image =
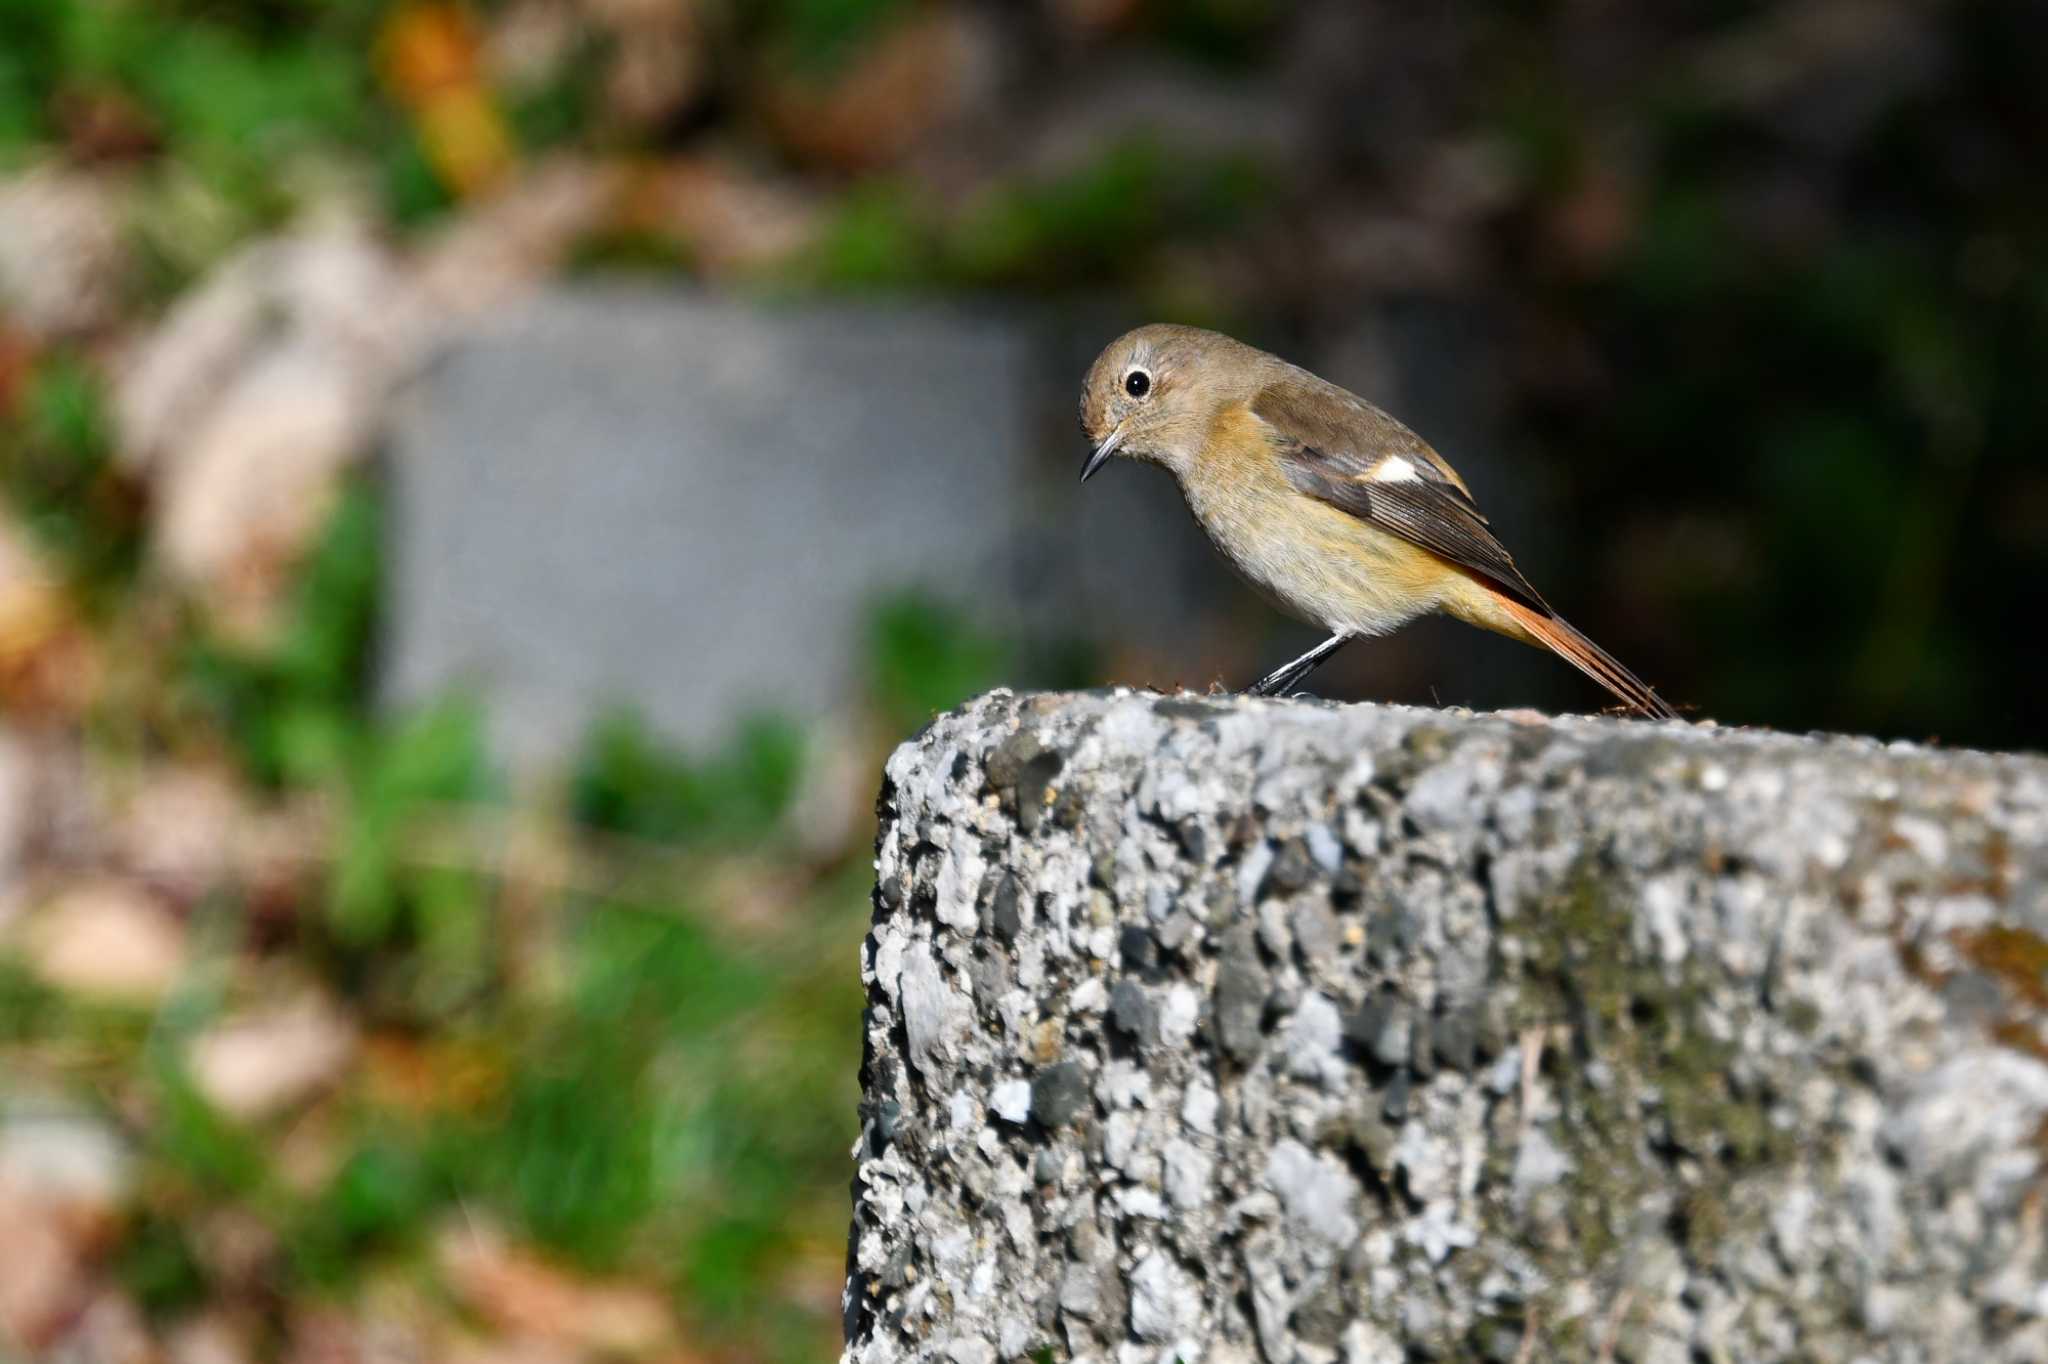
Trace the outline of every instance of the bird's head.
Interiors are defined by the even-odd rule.
[[[1260,353],[1220,334],[1184,326],[1152,324],[1128,332],[1109,344],[1092,363],[1084,382],[1079,414],[1082,431],[1093,447],[1080,473],[1084,482],[1114,456],[1146,459],[1181,473],[1192,463],[1219,411],[1227,404],[1248,398],[1247,386],[1258,380]]]

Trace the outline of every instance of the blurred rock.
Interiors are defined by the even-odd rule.
[[[1072,479],[1084,450],[1071,422],[1079,376],[1101,336],[1065,352],[1028,321],[925,307],[824,305],[771,309],[677,293],[583,287],[492,318],[406,394],[391,444],[394,503],[384,695],[400,703],[470,685],[488,696],[503,752],[527,762],[567,753],[601,703],[631,702],[670,740],[708,743],[748,710],[817,716],[859,696],[868,611],[885,594],[921,588],[1011,641],[1113,639],[1132,644],[1180,641],[1223,573],[1163,481],[1120,467],[1077,494]]]
[[[186,963],[188,950],[185,926],[152,896],[133,882],[109,879],[81,883],[62,892],[27,923],[23,934],[25,954],[32,970],[49,984],[81,994],[139,1004],[153,1003],[174,986]]]
[[[96,330],[113,321],[125,295],[131,261],[125,238],[124,203],[120,182],[102,173],[43,166],[0,181],[0,309],[26,330],[43,337],[70,337]]]
[[[189,1059],[193,1079],[208,1101],[222,1112],[243,1120],[255,1120],[284,1111],[329,1086],[340,1076],[356,1052],[357,1036],[353,1023],[319,995],[308,994],[291,1003],[265,1006],[214,1025],[193,1042]]]

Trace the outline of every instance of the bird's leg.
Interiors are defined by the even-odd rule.
[[[1258,696],[1282,694],[1303,680],[1339,648],[1350,639],[1350,635],[1340,633],[1334,635],[1308,652],[1275,670],[1259,680],[1248,689],[1248,694]]]

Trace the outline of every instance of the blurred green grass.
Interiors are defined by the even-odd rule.
[[[868,921],[868,832],[822,848],[789,822],[813,761],[806,728],[788,717],[755,716],[717,753],[677,753],[628,712],[598,715],[552,806],[522,812],[491,754],[480,709],[458,696],[394,716],[369,705],[382,586],[382,488],[367,474],[346,483],[292,590],[284,620],[260,643],[220,636],[194,611],[161,609],[161,586],[138,571],[145,525],[125,500],[91,492],[110,478],[97,381],[62,359],[32,378],[25,422],[7,440],[4,487],[72,584],[103,597],[131,666],[153,683],[109,691],[93,724],[104,762],[223,757],[261,804],[311,799],[326,813],[324,843],[301,850],[314,870],[282,907],[237,884],[217,885],[190,913],[195,956],[174,992],[157,1007],[86,1002],[0,961],[0,1059],[89,1101],[133,1143],[140,1169],[110,1254],[113,1275],[159,1326],[222,1303],[254,1306],[277,1339],[295,1302],[348,1301],[393,1269],[435,1283],[434,1239],[451,1221],[483,1216],[565,1266],[662,1286],[702,1344],[765,1360],[815,1358],[838,1327],[827,1307],[845,1227],[859,1055],[858,943]],[[241,1008],[308,987],[341,1003],[365,1044],[335,1090],[309,1113],[245,1121],[216,1110],[189,1068],[194,1040]],[[899,735],[1023,666],[1011,649],[930,600],[879,601],[870,618],[865,712],[875,735]],[[253,1284],[225,1280],[199,1229],[223,1214],[254,1221],[269,1242]],[[573,873],[550,880],[503,853],[508,825],[535,817],[571,852]],[[312,1120],[326,1149],[317,1175],[295,1169],[281,1142]],[[417,1093],[378,1077],[395,1056],[417,1072]]]
[[[256,1220],[276,1241],[263,1269],[262,1300],[343,1299],[395,1265],[432,1278],[431,1241],[449,1219],[483,1214],[569,1266],[664,1284],[706,1343],[723,1341],[754,1359],[815,1358],[837,1321],[788,1304],[790,1274],[835,1262],[846,1213],[847,1150],[854,1135],[861,999],[856,970],[870,881],[863,840],[823,855],[794,853],[784,824],[804,760],[799,727],[767,718],[741,730],[728,751],[695,760],[665,748],[627,715],[597,721],[563,800],[568,839],[599,838],[597,886],[519,888],[516,870],[421,852],[421,829],[503,810],[476,708],[455,699],[391,719],[369,714],[355,686],[374,606],[374,489],[360,485],[341,503],[276,650],[258,659],[190,645],[206,661],[185,678],[205,701],[187,712],[231,745],[251,779],[279,790],[310,783],[335,791],[339,813],[322,874],[282,940],[264,940],[229,886],[199,911],[203,956],[159,1009],[80,1004],[11,965],[0,969],[0,1052],[47,1059],[54,1075],[101,1099],[135,1144],[142,1170],[113,1256],[118,1279],[158,1323],[248,1291],[216,1280],[192,1230],[223,1209]],[[283,1171],[278,1121],[241,1122],[212,1108],[187,1068],[190,1042],[282,971],[344,1000],[364,1033],[426,1067],[426,1096],[394,1106],[360,1062],[323,1107],[332,1171],[310,1183]],[[935,608],[903,600],[878,609],[873,631],[877,710],[893,726],[994,682],[1003,652]],[[718,898],[731,877],[771,877],[772,923],[738,924]],[[525,923],[510,919],[513,897],[535,902]]]
[[[44,358],[26,377],[13,421],[0,421],[0,483],[15,514],[44,548],[57,558],[83,603],[101,613],[115,606],[141,560],[142,496],[133,481],[114,467],[102,382],[96,370],[75,354],[60,350]]]

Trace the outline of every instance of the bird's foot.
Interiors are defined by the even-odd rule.
[[[1256,696],[1273,696],[1287,693],[1298,683],[1302,681],[1351,637],[1338,633],[1307,653],[1283,665],[1259,680],[1248,689],[1248,694]]]
[[[1306,670],[1290,665],[1263,677],[1247,688],[1247,695],[1263,697],[1279,696],[1284,694],[1302,677]]]

